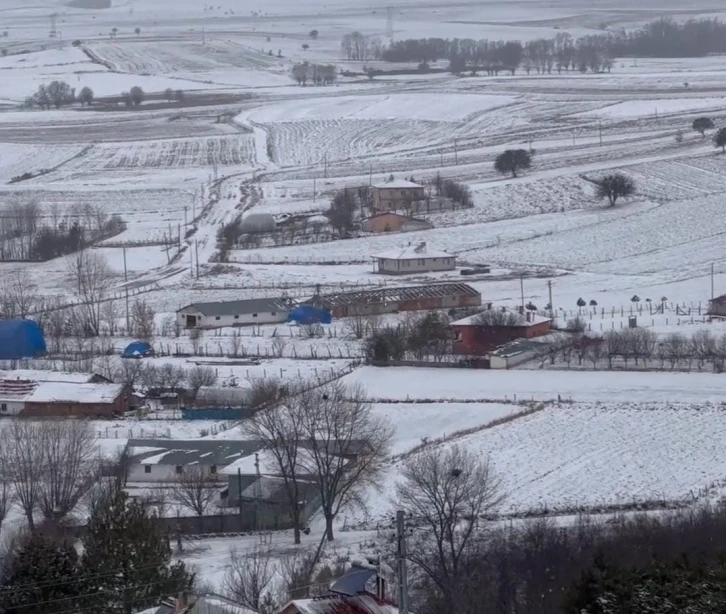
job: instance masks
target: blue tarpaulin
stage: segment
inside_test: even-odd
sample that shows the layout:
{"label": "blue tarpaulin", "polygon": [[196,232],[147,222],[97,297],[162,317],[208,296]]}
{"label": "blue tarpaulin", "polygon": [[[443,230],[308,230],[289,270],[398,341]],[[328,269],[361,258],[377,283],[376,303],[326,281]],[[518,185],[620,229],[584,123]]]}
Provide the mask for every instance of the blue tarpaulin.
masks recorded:
{"label": "blue tarpaulin", "polygon": [[307,305],[302,305],[292,310],[288,316],[288,322],[295,322],[301,325],[306,325],[318,323],[323,324],[330,324],[332,321],[332,317],[330,312],[324,309]]}
{"label": "blue tarpaulin", "polygon": [[135,341],[127,346],[122,353],[122,358],[139,358],[152,355],[154,350],[148,342],[140,341]]}
{"label": "blue tarpaulin", "polygon": [[0,359],[7,360],[15,360],[25,358],[31,358],[45,353],[46,345],[43,334],[37,322],[30,320],[16,319],[18,320],[0,320]]}

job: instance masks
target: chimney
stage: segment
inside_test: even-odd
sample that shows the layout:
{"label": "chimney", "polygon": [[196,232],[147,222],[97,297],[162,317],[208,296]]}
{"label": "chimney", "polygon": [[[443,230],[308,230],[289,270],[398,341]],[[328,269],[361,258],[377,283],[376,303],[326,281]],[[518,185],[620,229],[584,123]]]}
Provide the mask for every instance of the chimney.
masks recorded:
{"label": "chimney", "polygon": [[530,323],[533,321],[532,316],[533,315],[532,312],[528,311],[526,313],[526,320],[529,324]]}

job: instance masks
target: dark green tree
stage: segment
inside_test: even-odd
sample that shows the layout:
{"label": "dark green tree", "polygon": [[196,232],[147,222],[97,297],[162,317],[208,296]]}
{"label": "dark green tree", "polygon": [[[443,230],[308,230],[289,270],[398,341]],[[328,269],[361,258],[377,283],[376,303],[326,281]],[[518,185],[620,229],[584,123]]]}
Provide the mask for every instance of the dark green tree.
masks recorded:
{"label": "dark green tree", "polygon": [[726,613],[726,558],[722,556],[712,561],[693,562],[686,557],[673,561],[656,562],[647,568],[625,567],[606,564],[601,558],[596,559],[594,566],[584,572],[579,582],[574,585],[566,597],[563,609],[564,614],[677,614],[688,612],[710,614]]}
{"label": "dark green tree", "polygon": [[116,488],[110,488],[94,504],[88,526],[88,530],[82,541],[83,548],[82,567],[86,575],[86,593],[94,594],[81,605],[112,614],[127,614],[147,608],[159,602],[160,598],[191,589],[194,578],[182,562],[172,563],[172,553],[167,539],[141,502],[130,500],[124,492]]}
{"label": "dark green tree", "polygon": [[494,167],[497,172],[504,175],[509,174],[515,179],[519,170],[525,170],[531,168],[532,158],[532,152],[524,149],[517,149],[515,150],[506,150],[497,156]]}
{"label": "dark green tree", "polygon": [[11,555],[11,561],[3,579],[0,594],[0,610],[6,614],[49,614],[72,611],[79,595],[86,589],[79,574],[80,567],[78,554],[72,544],[63,540],[56,540],[39,532],[31,534],[18,551]]}
{"label": "dark green tree", "polygon": [[142,88],[138,86],[133,86],[129,93],[130,99],[134,106],[139,106],[143,102],[145,98],[145,94]]}
{"label": "dark green tree", "polygon": [[713,142],[715,147],[722,147],[722,152],[726,153],[726,127],[722,127],[714,134],[713,138]]}
{"label": "dark green tree", "polygon": [[596,196],[601,199],[608,199],[610,206],[615,206],[618,199],[628,197],[635,193],[636,189],[636,184],[631,178],[621,173],[614,173],[616,174],[607,175],[601,179],[595,182],[596,186]]}
{"label": "dark green tree", "polygon": [[706,130],[714,129],[714,122],[710,118],[706,117],[700,117],[693,120],[692,129],[697,132],[699,132],[704,138]]}

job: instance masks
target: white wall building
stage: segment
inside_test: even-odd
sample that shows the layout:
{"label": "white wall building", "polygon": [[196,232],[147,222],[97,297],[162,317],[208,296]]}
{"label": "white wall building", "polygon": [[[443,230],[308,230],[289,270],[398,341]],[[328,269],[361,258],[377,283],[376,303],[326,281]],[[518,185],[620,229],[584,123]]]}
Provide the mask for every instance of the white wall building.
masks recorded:
{"label": "white wall building", "polygon": [[186,328],[205,328],[205,329],[258,324],[269,324],[286,322],[289,313],[293,306],[289,299],[281,298],[265,298],[246,300],[222,302],[198,303],[189,305],[177,311],[177,321],[180,326]]}
{"label": "white wall building", "polygon": [[130,439],[127,444],[127,449],[130,459],[128,478],[129,482],[151,483],[172,482],[176,480],[192,467],[199,467],[207,474],[220,477],[220,481],[227,480],[221,475],[225,468],[241,458],[248,457],[262,448],[262,443],[252,440],[208,440]]}
{"label": "white wall building", "polygon": [[410,245],[403,249],[397,249],[374,255],[377,262],[377,272],[384,274],[399,275],[454,270],[456,266],[456,256],[448,253],[428,249],[426,243],[421,243],[417,245]]}

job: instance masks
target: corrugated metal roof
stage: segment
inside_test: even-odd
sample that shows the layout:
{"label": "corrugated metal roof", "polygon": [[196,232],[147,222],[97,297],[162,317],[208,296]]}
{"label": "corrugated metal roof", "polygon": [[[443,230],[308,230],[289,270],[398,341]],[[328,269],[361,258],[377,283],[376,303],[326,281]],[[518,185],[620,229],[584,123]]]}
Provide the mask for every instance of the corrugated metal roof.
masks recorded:
{"label": "corrugated metal roof", "polygon": [[398,614],[399,610],[396,606],[378,599],[372,594],[365,593],[356,596],[334,595],[319,598],[295,600],[290,603],[302,614]]}
{"label": "corrugated metal roof", "polygon": [[256,313],[282,312],[288,310],[293,306],[293,302],[289,299],[281,298],[267,298],[220,302],[196,303],[186,306],[178,311],[188,310],[191,308],[206,316],[246,315]]}
{"label": "corrugated metal roof", "polygon": [[134,463],[141,464],[181,465],[197,464],[226,466],[235,461],[253,454],[264,446],[261,441],[253,440],[183,440],[161,439],[129,439],[127,447]]}
{"label": "corrugated metal roof", "polygon": [[479,292],[470,285],[463,283],[445,283],[420,286],[396,287],[385,287],[369,290],[331,294],[314,297],[313,302],[328,308],[342,305],[371,304],[383,304],[404,301],[448,297],[479,296]]}

